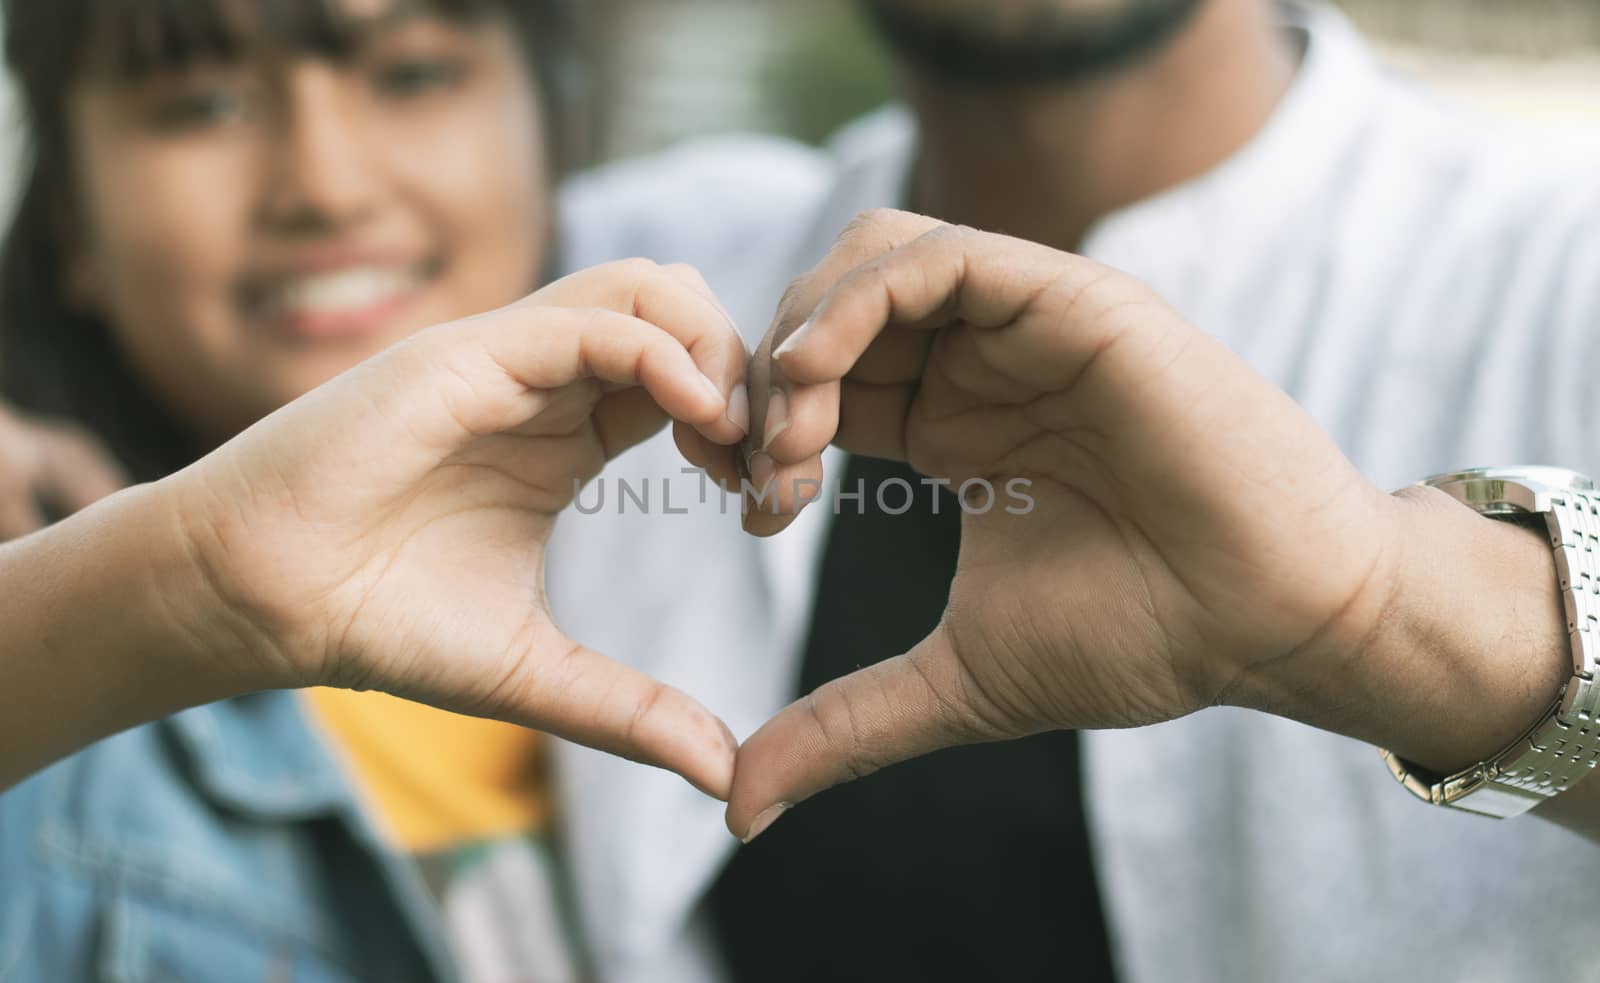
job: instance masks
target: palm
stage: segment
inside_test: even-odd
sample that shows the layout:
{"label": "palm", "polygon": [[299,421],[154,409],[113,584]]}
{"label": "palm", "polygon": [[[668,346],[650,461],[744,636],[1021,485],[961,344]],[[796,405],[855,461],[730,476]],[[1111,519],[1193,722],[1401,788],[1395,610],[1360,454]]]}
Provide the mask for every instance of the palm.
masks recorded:
{"label": "palm", "polygon": [[[1068,724],[1079,727],[1130,726],[1170,718],[1194,706],[1193,686],[1176,675],[1170,637],[1156,612],[1155,593],[1168,594],[1168,579],[1161,564],[1127,555],[1124,527],[1072,489],[1050,482],[1035,481],[1029,493],[1035,501],[1030,516],[972,516],[964,522],[961,559],[941,627],[981,701],[982,717],[995,736],[1018,736]],[[1068,532],[1043,538],[1031,530],[1045,526]],[[1177,597],[1174,602],[1193,608],[1188,598]]]}
{"label": "palm", "polygon": [[[944,332],[985,332],[982,341],[933,338],[921,381],[903,432],[908,457],[920,470],[957,481],[983,476],[993,487],[1024,478],[1034,504],[1025,516],[994,507],[966,518],[960,566],[945,627],[976,684],[1014,719],[1017,732],[1051,726],[1131,726],[1169,719],[1215,701],[1233,670],[1295,649],[1314,637],[1368,577],[1363,542],[1377,535],[1352,521],[1363,512],[1348,505],[1359,481],[1305,417],[1288,405],[1273,437],[1286,449],[1325,446],[1325,467],[1349,484],[1314,488],[1321,509],[1292,508],[1292,478],[1273,486],[1257,480],[1263,427],[1241,440],[1238,427],[1209,426],[1208,419],[1228,418],[1231,403],[1279,396],[1206,339],[1185,339],[1187,359],[1213,362],[1201,391],[1186,385],[1187,372],[1149,367],[1179,362],[1153,357],[1149,346],[1129,342],[1103,351],[1085,368],[1068,357],[1024,359],[1029,372],[1017,373],[1015,356],[984,357],[1007,337],[1049,336],[1027,320],[1054,314],[1044,301],[1008,325],[978,329],[955,323]],[[1310,556],[1352,561],[1318,566],[1262,545],[1289,531]],[[1119,316],[1146,321],[1172,314],[1134,303]]]}
{"label": "palm", "polygon": [[725,790],[733,741],[723,725],[691,699],[566,638],[547,613],[542,582],[545,545],[557,516],[610,458],[660,429],[670,415],[678,420],[681,442],[701,452],[739,439],[743,427],[727,417],[726,392],[743,368],[744,346],[696,274],[633,262],[577,274],[508,309],[428,330],[283,409],[208,459],[190,484],[201,557],[226,575],[217,577],[232,606],[257,626],[287,686],[323,684],[380,689],[458,711],[539,727],[575,741],[669,767],[716,795]]}
{"label": "palm", "polygon": [[[517,639],[531,640],[550,627],[540,586],[544,545],[557,515],[572,499],[574,476],[590,477],[606,457],[600,439],[585,415],[566,433],[564,419],[594,401],[584,393],[559,389],[532,400],[533,418],[514,433],[476,436],[425,404],[431,394],[413,394],[408,404],[342,410],[352,440],[334,439],[312,455],[254,454],[239,477],[240,491],[249,496],[252,525],[268,524],[281,532],[267,542],[250,538],[245,529],[219,529],[216,535],[250,551],[235,559],[249,569],[255,607],[297,613],[296,622],[316,626],[321,636],[293,647],[313,657],[303,668],[305,680],[413,692],[464,711],[493,713],[495,684],[513,667],[499,665]],[[375,445],[362,436],[380,427],[399,436]],[[291,412],[322,415],[315,393],[310,405],[291,407]],[[446,661],[430,657],[439,649],[468,655]],[[291,439],[298,428],[287,425],[278,429]]]}
{"label": "palm", "polygon": [[[334,646],[341,664],[328,680],[356,687],[399,690],[463,712],[493,717],[506,711],[503,681],[528,677],[527,653],[550,651],[560,638],[546,611],[541,582],[545,543],[555,520],[554,511],[518,503],[519,483],[499,474],[445,468],[429,482],[427,491],[410,502],[396,503],[396,517],[381,529],[365,528],[357,516],[351,541],[361,544],[354,553],[327,558],[355,572],[342,582],[314,585],[327,602],[326,624],[340,627]],[[439,650],[460,654],[445,661],[434,657]]]}
{"label": "palm", "polygon": [[[789,424],[767,429],[767,454],[777,465],[780,513],[800,504],[799,480],[817,478],[821,450],[829,441],[858,453],[904,460],[928,476],[1001,488],[1020,478],[1034,506],[1023,515],[969,501],[956,578],[941,625],[912,651],[826,685],[768,722],[742,748],[729,828],[744,833],[771,802],[791,802],[844,779],[951,744],[1009,738],[1050,728],[1134,726],[1170,719],[1221,699],[1265,663],[1298,659],[1327,637],[1345,651],[1361,621],[1343,616],[1380,592],[1384,530],[1368,527],[1383,498],[1291,400],[1129,278],[1074,256],[901,213],[872,213],[859,218],[822,265],[792,288],[751,378],[759,386],[766,351]],[[757,514],[746,522],[755,532],[777,532],[788,517]]]}

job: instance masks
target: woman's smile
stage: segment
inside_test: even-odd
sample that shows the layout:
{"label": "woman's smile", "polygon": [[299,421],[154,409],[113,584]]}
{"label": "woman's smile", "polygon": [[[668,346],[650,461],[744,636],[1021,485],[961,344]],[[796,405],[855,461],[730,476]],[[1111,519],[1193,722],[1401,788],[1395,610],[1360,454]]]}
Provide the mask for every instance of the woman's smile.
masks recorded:
{"label": "woman's smile", "polygon": [[395,323],[405,317],[425,292],[437,281],[445,268],[442,260],[432,257],[418,261],[384,257],[380,252],[355,249],[304,256],[273,271],[247,275],[236,294],[243,321],[292,340],[310,341],[392,334]]}

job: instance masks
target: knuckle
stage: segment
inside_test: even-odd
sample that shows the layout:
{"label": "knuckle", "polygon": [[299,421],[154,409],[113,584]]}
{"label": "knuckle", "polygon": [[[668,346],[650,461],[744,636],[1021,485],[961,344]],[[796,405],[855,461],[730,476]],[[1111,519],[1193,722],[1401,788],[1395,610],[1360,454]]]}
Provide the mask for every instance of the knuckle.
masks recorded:
{"label": "knuckle", "polygon": [[839,237],[840,244],[861,244],[877,250],[890,248],[933,231],[948,227],[947,223],[911,212],[880,206],[863,210],[856,214]]}
{"label": "knuckle", "polygon": [[606,269],[613,273],[633,281],[640,282],[662,274],[662,267],[657,263],[646,258],[638,257],[633,257],[619,260],[607,265]]}
{"label": "knuckle", "polygon": [[809,294],[810,276],[802,276],[790,282],[781,296],[778,308],[780,324],[790,323],[801,310]]}
{"label": "knuckle", "polygon": [[690,263],[678,262],[659,267],[662,273],[686,283],[700,287],[708,287],[707,282],[699,269]]}
{"label": "knuckle", "polygon": [[936,667],[925,658],[913,653],[909,660],[912,667],[921,677],[937,709],[944,730],[963,742],[985,741],[1007,736],[1011,730],[1005,714],[1000,711],[975,675],[959,663],[946,667]]}
{"label": "knuckle", "polygon": [[826,747],[833,749],[843,773],[851,780],[858,780],[881,770],[888,760],[864,733],[862,709],[848,687],[836,680],[821,687],[806,698],[806,706]]}
{"label": "knuckle", "polygon": [[835,252],[854,252],[881,249],[889,236],[888,230],[894,226],[900,213],[890,209],[878,207],[858,212],[846,225],[836,239]]}
{"label": "knuckle", "polygon": [[651,723],[663,708],[663,702],[668,696],[668,688],[660,682],[652,681],[645,689],[625,723],[622,738],[626,745],[632,748],[638,748],[649,739],[649,728]]}
{"label": "knuckle", "polygon": [[862,210],[857,213],[847,227],[847,231],[864,232],[895,227],[904,224],[911,214],[893,208],[878,206]]}
{"label": "knuckle", "polygon": [[964,249],[973,245],[983,235],[972,227],[947,224],[940,224],[918,235],[916,242],[934,247]]}
{"label": "knuckle", "polygon": [[569,308],[571,318],[562,322],[562,326],[570,333],[580,338],[601,332],[614,323],[613,319],[614,311],[600,305],[583,305]]}

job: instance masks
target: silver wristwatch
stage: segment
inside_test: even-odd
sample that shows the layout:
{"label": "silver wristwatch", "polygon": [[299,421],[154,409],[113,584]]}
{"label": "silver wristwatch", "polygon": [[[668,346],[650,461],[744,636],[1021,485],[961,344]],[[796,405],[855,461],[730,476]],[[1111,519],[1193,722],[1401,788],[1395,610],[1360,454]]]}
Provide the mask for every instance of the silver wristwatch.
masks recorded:
{"label": "silver wristwatch", "polygon": [[1448,776],[1431,775],[1386,750],[1382,754],[1393,776],[1411,792],[1430,803],[1497,818],[1513,817],[1564,791],[1596,765],[1600,752],[1600,685],[1596,684],[1597,657],[1600,653],[1600,495],[1591,479],[1562,469],[1540,467],[1478,469],[1432,477],[1419,484],[1440,489],[1485,516],[1519,523],[1547,532],[1565,604],[1574,674],[1547,712],[1524,736],[1490,759]]}

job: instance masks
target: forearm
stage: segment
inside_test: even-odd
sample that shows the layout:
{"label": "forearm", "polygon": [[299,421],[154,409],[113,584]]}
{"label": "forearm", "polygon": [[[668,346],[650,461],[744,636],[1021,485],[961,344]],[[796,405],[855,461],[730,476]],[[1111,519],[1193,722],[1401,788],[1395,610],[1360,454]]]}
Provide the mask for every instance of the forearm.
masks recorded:
{"label": "forearm", "polygon": [[[1396,495],[1395,549],[1386,575],[1346,613],[1348,623],[1369,626],[1361,637],[1346,635],[1323,640],[1330,645],[1312,657],[1294,660],[1298,678],[1279,677],[1256,688],[1260,708],[1385,747],[1436,774],[1450,774],[1500,753],[1545,715],[1573,673],[1567,624],[1552,551],[1542,533],[1480,516],[1437,491],[1414,489]],[[1586,781],[1533,813],[1600,840],[1600,782]],[[1304,667],[1318,667],[1309,678]]]}
{"label": "forearm", "polygon": [[143,486],[118,494],[41,533],[0,547],[0,791],[102,737],[183,709],[256,688],[267,681],[253,678],[242,652],[217,651],[228,630],[225,614],[206,601],[205,579],[192,562],[162,486]]}

